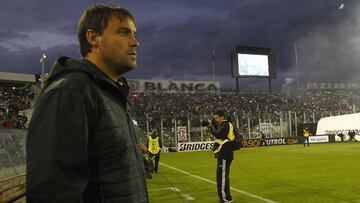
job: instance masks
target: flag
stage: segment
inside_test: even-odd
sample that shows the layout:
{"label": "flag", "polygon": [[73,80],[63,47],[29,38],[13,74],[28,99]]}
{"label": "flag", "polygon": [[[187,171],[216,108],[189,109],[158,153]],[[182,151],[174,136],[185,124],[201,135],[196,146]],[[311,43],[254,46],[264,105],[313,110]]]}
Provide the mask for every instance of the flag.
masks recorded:
{"label": "flag", "polygon": [[212,62],[213,61],[215,61],[215,52],[214,48],[212,48],[211,55]]}

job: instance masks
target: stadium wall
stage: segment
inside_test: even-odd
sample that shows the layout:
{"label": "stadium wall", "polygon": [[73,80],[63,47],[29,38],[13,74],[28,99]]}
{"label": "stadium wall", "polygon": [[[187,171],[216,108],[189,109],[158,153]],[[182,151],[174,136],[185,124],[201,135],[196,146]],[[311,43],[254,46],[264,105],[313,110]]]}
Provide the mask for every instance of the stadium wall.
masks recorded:
{"label": "stadium wall", "polygon": [[185,93],[208,92],[220,92],[220,81],[188,81],[166,80],[139,80],[129,79],[128,82],[130,87],[130,91],[134,93],[142,93],[147,92],[156,93],[154,92],[161,93]]}
{"label": "stadium wall", "polygon": [[[258,139],[251,139],[243,140],[242,143],[242,148],[263,147],[268,146],[289,145],[300,144],[304,143],[304,137],[302,136],[298,136],[296,137],[284,137],[280,138]],[[177,150],[170,150],[173,151],[181,152],[196,151],[208,151],[212,149],[214,142],[179,142],[177,148]],[[324,143],[335,142],[335,135],[326,135],[322,136],[310,136],[309,138],[309,142],[312,143]]]}

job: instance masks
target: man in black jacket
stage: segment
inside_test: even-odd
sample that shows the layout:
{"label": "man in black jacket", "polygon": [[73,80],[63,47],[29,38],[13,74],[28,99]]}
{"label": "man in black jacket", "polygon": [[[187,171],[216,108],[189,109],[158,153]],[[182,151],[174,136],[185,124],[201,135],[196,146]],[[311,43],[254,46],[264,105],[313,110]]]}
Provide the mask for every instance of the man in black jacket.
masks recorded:
{"label": "man in black jacket", "polygon": [[89,6],[82,16],[78,25],[78,35],[81,53],[85,59],[79,61],[64,57],[59,58],[54,65],[44,89],[37,100],[29,127],[27,139],[27,168],[26,197],[28,203],[55,202],[67,203],[78,202],[92,202],[101,203],[112,202],[143,203],[148,202],[148,198],[142,154],[139,145],[140,138],[135,132],[127,99],[129,90],[126,80],[120,76],[136,67],[136,49],[139,45],[136,36],[136,27],[135,20],[129,11],[122,8],[101,4]]}
{"label": "man in black jacket", "polygon": [[223,110],[216,110],[214,114],[214,121],[209,124],[210,129],[212,134],[216,139],[214,146],[215,157],[217,158],[217,187],[218,195],[220,202],[225,203],[232,202],[232,198],[230,194],[230,181],[229,177],[231,161],[232,163],[233,157],[234,159],[232,146],[230,142],[234,141],[235,137],[231,123],[225,120],[225,114]]}

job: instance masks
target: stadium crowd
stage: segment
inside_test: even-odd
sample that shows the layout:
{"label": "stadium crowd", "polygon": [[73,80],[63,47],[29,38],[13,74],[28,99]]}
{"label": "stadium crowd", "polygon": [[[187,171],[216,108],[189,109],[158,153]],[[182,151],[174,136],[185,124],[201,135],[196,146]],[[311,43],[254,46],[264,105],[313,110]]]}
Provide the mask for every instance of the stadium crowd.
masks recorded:
{"label": "stadium crowd", "polygon": [[[226,92],[216,93],[212,92],[196,93],[132,93],[132,102],[135,118],[139,124],[139,128],[146,129],[146,120],[148,120],[151,128],[160,128],[160,120],[163,120],[163,124],[164,128],[173,126],[176,119],[178,125],[186,125],[189,118],[191,122],[192,126],[200,126],[201,121],[209,118],[215,108],[222,107],[226,110],[227,115],[231,115],[232,119],[239,118],[240,123],[246,124],[250,120],[251,126],[258,124],[259,120],[274,123],[276,126],[280,121],[280,113],[286,113],[291,112],[296,113],[297,117],[299,123],[312,123],[316,122],[322,117],[334,115],[339,115],[358,112],[357,106],[360,106],[360,95],[353,92],[305,91],[300,91],[289,93],[242,93]],[[34,95],[24,90],[3,89],[0,89],[0,127],[7,128],[25,129],[28,119],[25,111],[31,108],[31,101]]]}
{"label": "stadium crowd", "polygon": [[34,96],[27,94],[29,93],[25,90],[2,89],[0,89],[0,127],[7,128],[26,129],[28,119],[25,111],[31,108],[31,98]]}
{"label": "stadium crowd", "polygon": [[207,119],[215,108],[222,107],[227,111],[227,115],[232,115],[233,120],[236,116],[242,123],[246,123],[249,118],[252,126],[260,122],[258,120],[279,124],[281,112],[286,113],[291,112],[296,114],[299,123],[316,123],[321,117],[345,114],[356,112],[356,107],[360,105],[358,97],[355,93],[351,92],[308,91],[299,91],[285,94],[283,93],[243,93],[239,94],[227,92],[219,93],[143,93],[133,94],[133,101],[135,116],[141,127],[145,127],[147,118],[151,126],[158,128],[160,124],[160,119],[164,120],[164,126],[170,126],[174,121],[175,117],[179,125],[186,125],[187,119],[190,119],[193,126],[198,126],[201,120]]}

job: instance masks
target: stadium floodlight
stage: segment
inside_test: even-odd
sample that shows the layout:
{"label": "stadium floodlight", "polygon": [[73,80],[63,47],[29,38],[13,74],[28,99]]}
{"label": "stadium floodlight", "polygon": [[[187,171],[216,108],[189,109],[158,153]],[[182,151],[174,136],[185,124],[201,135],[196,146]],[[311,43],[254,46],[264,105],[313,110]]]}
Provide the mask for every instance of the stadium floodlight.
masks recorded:
{"label": "stadium floodlight", "polygon": [[45,78],[45,61],[46,57],[45,53],[43,53],[40,59],[41,67],[41,90],[44,86]]}

